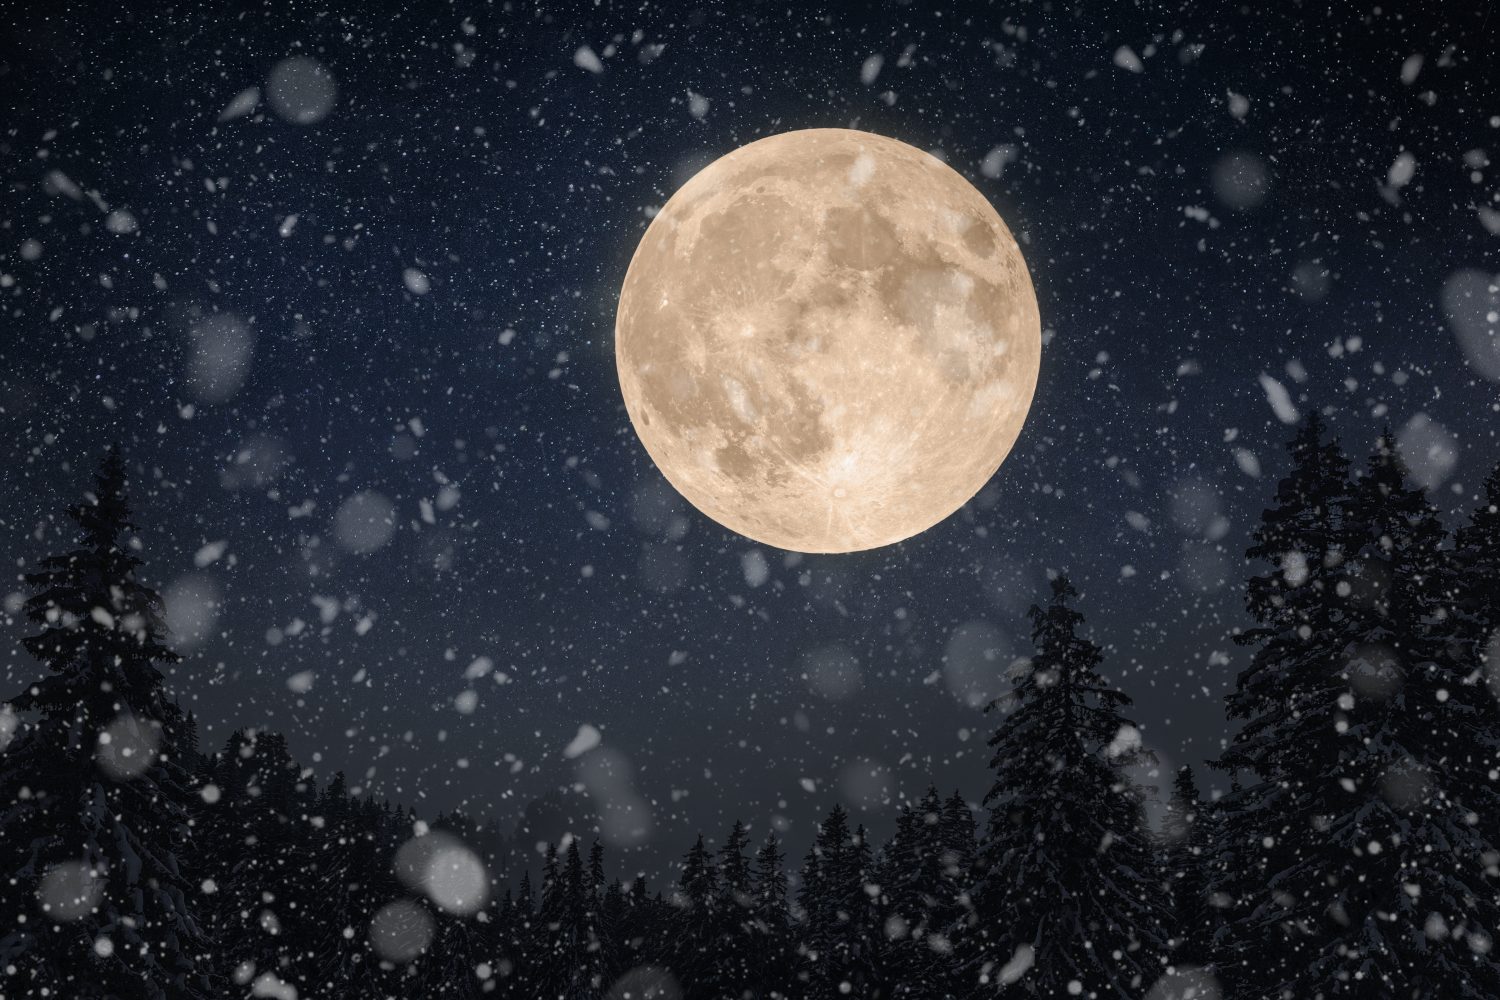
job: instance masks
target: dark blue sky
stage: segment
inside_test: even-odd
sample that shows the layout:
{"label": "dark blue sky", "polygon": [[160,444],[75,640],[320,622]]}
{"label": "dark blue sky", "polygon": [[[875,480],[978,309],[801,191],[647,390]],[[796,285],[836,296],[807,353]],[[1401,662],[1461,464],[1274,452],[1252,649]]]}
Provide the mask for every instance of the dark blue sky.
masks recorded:
{"label": "dark blue sky", "polygon": [[[236,726],[273,726],[307,765],[429,812],[460,806],[508,819],[549,791],[575,816],[606,799],[652,816],[638,862],[651,867],[736,818],[785,828],[799,854],[815,817],[840,800],[883,833],[897,797],[936,783],[981,797],[988,719],[955,692],[989,689],[1027,644],[1023,612],[1058,568],[1076,577],[1094,634],[1163,761],[1201,763],[1227,734],[1219,700],[1235,674],[1246,537],[1281,471],[1287,408],[1325,407],[1356,454],[1389,422],[1423,456],[1443,507],[1460,512],[1496,455],[1496,385],[1470,366],[1457,331],[1493,337],[1495,299],[1473,270],[1500,271],[1500,97],[1493,20],[1482,6],[1433,15],[1285,3],[1246,13],[1051,4],[651,5],[428,5],[189,7],[110,20],[36,10],[18,18],[0,56],[0,164],[6,183],[0,226],[1,540],[16,568],[63,545],[58,517],[109,440],[127,447],[151,581],[167,590],[190,648],[172,681],[216,745]],[[980,187],[1023,241],[1047,339],[1035,407],[1013,454],[978,499],[939,527],[890,549],[836,557],[792,557],[731,535],[686,506],[654,470],[627,423],[612,362],[612,315],[626,264],[654,209],[708,160],[766,134],[808,126],[862,127],[934,151]],[[0,645],[6,691],[36,675],[11,614]],[[584,724],[602,730],[602,748],[572,760],[562,753]]]}

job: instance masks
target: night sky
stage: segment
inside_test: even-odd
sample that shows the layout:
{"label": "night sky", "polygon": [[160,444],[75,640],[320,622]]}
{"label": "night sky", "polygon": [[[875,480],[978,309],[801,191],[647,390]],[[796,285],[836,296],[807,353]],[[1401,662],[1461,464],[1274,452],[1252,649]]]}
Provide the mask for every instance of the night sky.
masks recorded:
{"label": "night sky", "polygon": [[[1259,5],[1269,10],[1034,4],[797,4],[481,4],[180,6],[152,15],[13,14],[0,55],[0,455],[0,533],[8,566],[0,657],[7,696],[41,671],[20,647],[21,571],[72,540],[62,514],[111,440],[126,448],[149,580],[162,589],[183,659],[170,680],[213,748],[238,726],[276,728],[321,781],[342,768],[352,784],[431,814],[460,806],[511,823],[542,795],[580,831],[594,809],[651,823],[648,837],[614,836],[649,871],[682,853],[698,830],[721,839],[734,817],[784,830],[798,858],[818,817],[839,800],[884,836],[900,796],[957,788],[976,803],[986,790],[983,701],[1029,644],[1024,614],[1056,569],[1073,575],[1090,625],[1163,767],[1212,759],[1228,734],[1220,702],[1238,667],[1246,539],[1274,487],[1295,413],[1322,407],[1359,460],[1388,423],[1453,524],[1498,456],[1494,271],[1500,270],[1500,72],[1488,5]],[[907,543],[856,555],[804,557],[755,545],[697,514],[660,477],[629,427],[613,366],[613,313],[628,260],[653,213],[696,168],[757,137],[815,125],[868,129],[933,151],[988,196],[1020,240],[1039,297],[1045,343],[1036,402],[1014,453],[972,504]]]}

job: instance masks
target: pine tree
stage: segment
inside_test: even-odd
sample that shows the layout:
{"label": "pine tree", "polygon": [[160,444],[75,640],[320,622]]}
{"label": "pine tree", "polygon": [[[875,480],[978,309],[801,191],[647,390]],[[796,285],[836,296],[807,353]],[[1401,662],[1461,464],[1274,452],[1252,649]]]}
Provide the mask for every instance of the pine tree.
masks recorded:
{"label": "pine tree", "polygon": [[977,847],[976,826],[973,812],[968,802],[955,790],[944,803],[936,827],[939,870],[939,884],[929,921],[934,931],[948,933],[958,925],[972,905],[968,891],[974,879]]}
{"label": "pine tree", "polygon": [[195,714],[190,710],[184,713],[174,700],[176,712],[183,720],[178,745],[178,758],[183,767],[192,775],[202,766],[203,758],[200,750],[198,721]]}
{"label": "pine tree", "polygon": [[373,814],[351,799],[343,772],[336,772],[315,807],[322,822],[318,843],[316,876],[311,880],[311,893],[316,902],[315,917],[322,927],[312,942],[311,979],[316,989],[327,991],[350,986],[366,960],[366,936],[354,930],[367,928],[376,908],[368,882],[376,867],[374,830],[368,828]]}
{"label": "pine tree", "polygon": [[569,838],[560,872],[557,868],[555,850],[549,860],[549,880],[552,884],[551,903],[547,901],[548,893],[544,890],[544,930],[548,936],[547,954],[539,963],[545,971],[543,996],[560,997],[572,1000],[598,996],[603,989],[600,947],[594,926],[589,876],[585,868],[576,838]]}
{"label": "pine tree", "polygon": [[911,963],[902,956],[913,949],[912,941],[924,935],[930,904],[929,896],[937,885],[925,886],[923,880],[924,831],[920,816],[910,803],[903,803],[897,817],[895,832],[879,853],[875,868],[875,879],[880,888],[877,919],[882,930],[879,952],[883,980],[893,983],[898,970]]}
{"label": "pine tree", "polygon": [[328,929],[323,910],[329,899],[307,889],[318,882],[325,854],[314,846],[322,833],[309,825],[319,799],[288,751],[284,737],[274,731],[237,731],[208,767],[208,780],[218,792],[215,802],[202,807],[204,848],[196,860],[200,872],[218,886],[205,912],[219,946],[220,968],[225,978],[245,969],[272,970],[281,982],[303,990],[318,977],[314,940]]}
{"label": "pine tree", "polygon": [[550,923],[559,921],[565,911],[563,885],[559,870],[557,846],[553,843],[547,843],[544,855],[541,894],[538,915],[542,921]]}
{"label": "pine tree", "polygon": [[718,873],[701,833],[685,858],[679,883],[682,906],[694,914],[694,920],[703,921],[713,911],[718,895]]}
{"label": "pine tree", "polygon": [[629,905],[625,888],[618,876],[608,884],[601,898],[598,922],[599,935],[603,948],[601,967],[604,983],[613,983],[624,973],[635,965],[633,939],[635,929],[630,920]]}
{"label": "pine tree", "polygon": [[545,851],[540,901],[534,925],[534,935],[529,943],[526,986],[534,996],[551,1000],[566,996],[573,983],[573,941],[569,916],[568,882],[560,866],[556,844],[548,843]]}
{"label": "pine tree", "polygon": [[9,702],[24,718],[0,770],[0,867],[5,880],[0,911],[7,928],[0,940],[0,969],[15,969],[4,981],[7,994],[173,998],[205,995],[206,942],[195,912],[201,891],[178,863],[189,845],[190,777],[181,760],[186,721],[166,693],[160,666],[179,659],[166,645],[159,595],[137,579],[140,547],[126,497],[126,467],[117,449],[105,456],[91,492],[67,512],[80,533],[75,549],[43,560],[25,579],[34,592],[25,605],[26,617],[41,629],[23,640],[25,648],[50,671]]}
{"label": "pine tree", "polygon": [[674,922],[675,940],[670,953],[676,957],[672,966],[687,989],[709,995],[716,982],[715,953],[719,915],[718,904],[720,894],[718,872],[701,833],[684,860],[678,891],[674,899],[678,907]]}
{"label": "pine tree", "polygon": [[519,885],[510,906],[502,912],[501,925],[498,935],[500,958],[497,964],[502,986],[502,995],[518,997],[532,995],[531,987],[534,977],[533,965],[536,960],[535,943],[537,939],[535,900],[530,873],[523,868]]}
{"label": "pine tree", "polygon": [[793,952],[790,943],[791,927],[788,906],[788,880],[783,866],[785,855],[774,833],[770,833],[757,852],[753,870],[752,937],[750,944],[750,959],[751,979],[757,986],[762,997],[787,996],[791,986],[790,966]]}
{"label": "pine tree", "polygon": [[1483,646],[1489,644],[1500,625],[1500,465],[1496,465],[1485,479],[1480,503],[1470,516],[1468,523],[1457,531],[1454,557],[1460,577],[1458,606],[1463,615],[1463,636]]}
{"label": "pine tree", "polygon": [[877,913],[875,902],[866,891],[866,884],[874,884],[872,853],[862,830],[849,830],[847,812],[837,804],[819,827],[817,835],[803,867],[799,903],[804,915],[801,941],[807,985],[804,995],[816,999],[865,994],[874,987],[875,943]]}
{"label": "pine tree", "polygon": [[1050,605],[1030,609],[1036,653],[1009,695],[990,706],[1007,710],[990,742],[995,783],[984,800],[992,812],[980,847],[982,874],[973,892],[978,924],[969,944],[977,953],[971,971],[985,992],[1012,981],[1019,994],[1040,997],[1080,996],[1137,997],[1160,975],[1165,947],[1164,916],[1153,874],[1152,846],[1144,826],[1142,794],[1128,778],[1125,768],[1141,757],[1138,729],[1121,714],[1131,700],[1100,677],[1101,649],[1078,632],[1084,618],[1069,603],[1078,595],[1065,576],[1054,578]]}
{"label": "pine tree", "polygon": [[[960,867],[964,864],[947,839],[959,831],[952,815],[946,828],[943,820],[947,808],[935,788],[929,788],[922,801],[902,806],[892,838],[881,851],[874,877],[881,889],[874,936],[876,977],[886,995],[902,998],[945,996],[952,987],[952,937],[956,912],[952,907]],[[966,890],[969,872],[965,869],[963,885]]]}
{"label": "pine tree", "polygon": [[1273,564],[1248,587],[1247,605],[1260,624],[1245,635],[1256,651],[1229,699],[1230,715],[1247,720],[1221,763],[1254,780],[1225,802],[1225,845],[1235,854],[1237,900],[1219,940],[1235,983],[1247,995],[1491,997],[1500,990],[1496,967],[1487,954],[1496,929],[1496,900],[1485,874],[1496,856],[1465,797],[1485,791],[1468,786],[1461,752],[1481,713],[1481,685],[1467,684],[1453,656],[1441,523],[1421,491],[1410,486],[1388,437],[1381,439],[1365,473],[1352,488],[1346,482],[1342,457],[1311,420],[1293,440],[1293,471],[1278,491],[1279,506],[1266,512],[1249,555]]}
{"label": "pine tree", "polygon": [[1165,886],[1172,903],[1172,960],[1174,965],[1201,967],[1209,962],[1214,916],[1209,901],[1206,875],[1210,852],[1205,806],[1200,796],[1191,767],[1184,765],[1176,772],[1162,830],[1165,845],[1163,855]]}
{"label": "pine tree", "polygon": [[588,866],[589,893],[597,903],[600,892],[604,890],[606,883],[606,878],[603,861],[603,847],[596,838],[591,845]]}
{"label": "pine tree", "polygon": [[719,853],[719,865],[721,896],[721,906],[727,909],[733,907],[743,909],[750,905],[751,878],[749,860],[746,853],[749,843],[749,836],[743,822],[736,820],[726,841]]}
{"label": "pine tree", "polygon": [[592,881],[586,873],[576,838],[570,838],[566,852],[562,878],[564,897],[564,912],[569,923],[576,928],[582,924],[588,908],[589,886]]}
{"label": "pine tree", "polygon": [[[407,995],[475,1000],[484,995],[486,979],[476,973],[486,965],[492,978],[500,944],[499,928],[500,906],[488,898],[472,912],[451,912],[442,900],[455,901],[442,893],[431,909],[433,928],[431,941],[422,954],[408,964],[400,985]],[[419,837],[448,835],[472,850],[481,837],[483,826],[462,811],[438,816]],[[418,863],[405,859],[396,863],[408,888],[419,888],[425,880],[426,867],[434,857],[426,854]]]}
{"label": "pine tree", "polygon": [[712,947],[715,971],[713,989],[717,995],[729,997],[741,996],[754,985],[750,963],[754,899],[752,893],[750,861],[747,855],[749,836],[743,822],[736,820],[718,856],[719,884],[719,897],[716,903],[716,938]]}
{"label": "pine tree", "polygon": [[[1256,647],[1251,663],[1239,676],[1225,707],[1229,717],[1245,720],[1218,765],[1232,773],[1235,786],[1221,804],[1222,829],[1216,843],[1210,887],[1226,918],[1215,939],[1216,969],[1230,984],[1248,983],[1276,959],[1252,918],[1257,899],[1265,890],[1272,860],[1262,848],[1263,838],[1277,836],[1286,788],[1278,777],[1290,758],[1329,754],[1334,733],[1330,712],[1346,686],[1326,666],[1338,662],[1341,643],[1334,630],[1345,615],[1336,594],[1349,545],[1346,511],[1350,499],[1349,462],[1336,441],[1325,438],[1325,426],[1317,411],[1310,411],[1289,444],[1293,468],[1277,485],[1274,506],[1264,511],[1246,558],[1268,564],[1266,570],[1247,581],[1245,605],[1257,624],[1236,637],[1238,643]],[[1310,745],[1297,746],[1297,739],[1316,741]]]}
{"label": "pine tree", "polygon": [[[1360,927],[1356,945],[1345,933],[1303,975],[1362,976],[1387,983],[1391,989],[1446,996],[1493,996],[1500,992],[1500,970],[1489,956],[1495,934],[1500,932],[1500,903],[1487,876],[1495,867],[1498,830],[1484,827],[1480,817],[1498,815],[1487,754],[1476,758],[1475,749],[1495,746],[1494,700],[1454,640],[1452,567],[1442,546],[1447,536],[1436,511],[1420,487],[1411,485],[1388,429],[1379,440],[1350,503],[1349,624],[1343,708],[1341,768],[1299,774],[1306,786],[1339,779],[1324,817],[1344,871],[1325,865],[1322,885],[1342,881],[1335,910]],[[1388,933],[1391,917],[1424,928],[1424,940]]]}
{"label": "pine tree", "polygon": [[772,920],[784,920],[787,914],[788,896],[788,884],[783,865],[785,855],[774,833],[768,833],[766,840],[757,852],[754,868],[754,899],[753,908],[757,919]]}
{"label": "pine tree", "polygon": [[1467,746],[1454,748],[1476,792],[1482,787],[1485,794],[1472,796],[1469,804],[1478,812],[1482,829],[1500,831],[1500,806],[1497,802],[1500,785],[1500,464],[1485,479],[1481,503],[1457,534],[1452,563],[1454,599],[1454,638],[1459,646],[1453,653],[1465,672],[1465,685],[1488,684],[1494,698],[1477,702],[1480,714],[1473,729],[1473,741]]}

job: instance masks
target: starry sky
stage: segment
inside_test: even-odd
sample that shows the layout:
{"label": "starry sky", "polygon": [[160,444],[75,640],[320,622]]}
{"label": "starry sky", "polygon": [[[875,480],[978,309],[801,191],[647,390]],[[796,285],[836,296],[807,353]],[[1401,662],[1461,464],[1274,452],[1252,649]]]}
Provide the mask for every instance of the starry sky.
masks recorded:
{"label": "starry sky", "polygon": [[[539,797],[575,830],[600,815],[612,846],[651,871],[737,818],[785,832],[796,857],[834,801],[884,835],[900,799],[935,783],[978,801],[986,786],[983,701],[1028,646],[1025,612],[1054,570],[1073,575],[1091,628],[1163,767],[1212,759],[1229,733],[1220,705],[1238,667],[1246,539],[1283,469],[1289,419],[1321,407],[1357,456],[1387,424],[1454,524],[1498,456],[1494,276],[1500,265],[1500,81],[1489,5],[1270,5],[985,4],[514,4],[188,5],[110,18],[33,6],[0,43],[0,450],[0,539],[14,574],[1,584],[0,681],[15,692],[39,671],[20,647],[20,572],[69,540],[61,514],[111,440],[129,459],[149,581],[162,589],[183,660],[169,680],[216,746],[237,726],[274,727],[322,780],[341,768],[353,785],[431,813],[461,807],[511,824]],[[851,556],[800,556],[755,545],[699,515],[659,476],[628,425],[613,364],[613,314],[627,261],[654,213],[693,172],[735,147],[776,132],[815,126],[859,127],[938,154],[989,197],[1020,240],[1040,302],[1045,346],[1035,407],[1011,457],[968,507],[907,543]]]}

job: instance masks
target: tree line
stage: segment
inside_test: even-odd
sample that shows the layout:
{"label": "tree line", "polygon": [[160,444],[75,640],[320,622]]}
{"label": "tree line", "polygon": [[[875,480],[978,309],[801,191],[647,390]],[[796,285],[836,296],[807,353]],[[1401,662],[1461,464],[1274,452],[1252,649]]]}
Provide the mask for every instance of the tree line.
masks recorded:
{"label": "tree line", "polygon": [[1030,613],[1034,654],[1014,665],[1009,690],[990,706],[993,784],[977,812],[956,792],[903,802],[891,838],[876,845],[840,806],[829,811],[795,874],[776,835],[757,840],[737,821],[715,849],[698,837],[671,886],[611,876],[600,841],[571,835],[547,847],[539,881],[506,878],[512,855],[494,826],[456,813],[425,822],[405,808],[352,793],[341,774],[321,786],[274,731],[239,730],[214,752],[199,750],[195,721],[170,697],[160,667],[174,662],[156,593],[143,583],[122,458],[111,450],[84,501],[70,508],[78,545],[30,571],[26,649],[48,669],[0,714],[0,997],[254,997],[779,998],[1393,998],[1500,998],[1494,939],[1500,919],[1500,648],[1490,651],[1500,620],[1500,468],[1490,475],[1468,522],[1450,537],[1426,493],[1412,483],[1387,433],[1358,470],[1313,412],[1290,440],[1290,467],[1254,532],[1244,597],[1253,625],[1235,636],[1251,653],[1225,704],[1235,733],[1217,762],[1230,791],[1205,801],[1189,768],[1176,772],[1160,829],[1150,829],[1139,769],[1154,762],[1063,575]]}

